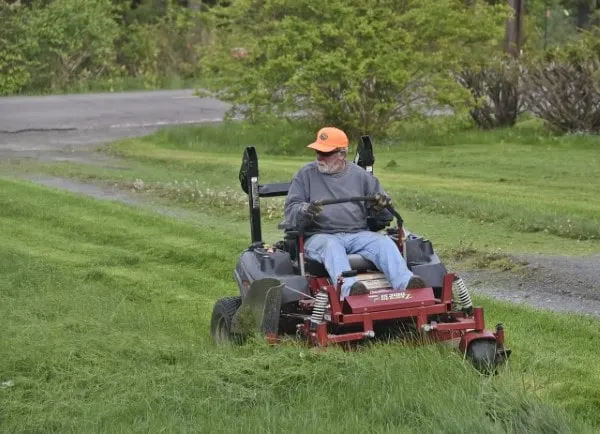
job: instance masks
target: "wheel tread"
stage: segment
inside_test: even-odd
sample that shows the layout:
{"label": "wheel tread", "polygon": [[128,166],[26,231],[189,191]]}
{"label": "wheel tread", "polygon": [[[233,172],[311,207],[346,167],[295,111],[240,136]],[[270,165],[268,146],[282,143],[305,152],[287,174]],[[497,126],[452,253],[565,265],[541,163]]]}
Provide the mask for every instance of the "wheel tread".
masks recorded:
{"label": "wheel tread", "polygon": [[235,339],[233,334],[231,332],[231,323],[234,315],[241,305],[242,301],[240,296],[231,296],[229,297],[225,297],[217,300],[213,308],[213,311],[211,319],[211,334],[214,342],[217,343],[217,327],[221,318],[225,320],[227,331],[229,335],[228,337],[229,341],[233,341]]}

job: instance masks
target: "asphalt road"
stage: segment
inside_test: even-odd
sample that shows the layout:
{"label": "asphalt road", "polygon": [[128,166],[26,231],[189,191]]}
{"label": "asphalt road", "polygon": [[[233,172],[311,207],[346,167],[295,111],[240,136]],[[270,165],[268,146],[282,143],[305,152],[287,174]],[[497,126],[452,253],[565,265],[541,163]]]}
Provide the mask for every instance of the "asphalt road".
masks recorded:
{"label": "asphalt road", "polygon": [[210,98],[200,98],[194,95],[192,90],[177,90],[175,91],[155,91],[111,93],[0,98],[0,159],[7,156],[35,154],[86,148],[120,138],[147,134],[167,125],[204,123],[221,121],[228,107],[226,103]]}

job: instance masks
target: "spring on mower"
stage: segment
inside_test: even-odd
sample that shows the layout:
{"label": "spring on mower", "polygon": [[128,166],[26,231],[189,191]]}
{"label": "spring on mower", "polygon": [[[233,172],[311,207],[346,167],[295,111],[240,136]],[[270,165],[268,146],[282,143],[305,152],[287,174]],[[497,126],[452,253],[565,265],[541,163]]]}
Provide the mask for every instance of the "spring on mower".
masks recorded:
{"label": "spring on mower", "polygon": [[459,277],[455,277],[453,284],[453,291],[457,296],[461,306],[462,310],[467,312],[469,315],[472,311],[472,302],[467,288],[463,280]]}
{"label": "spring on mower", "polygon": [[311,322],[315,323],[319,323],[324,320],[324,315],[326,308],[328,304],[328,295],[326,291],[322,290],[316,295],[316,297],[311,317]]}

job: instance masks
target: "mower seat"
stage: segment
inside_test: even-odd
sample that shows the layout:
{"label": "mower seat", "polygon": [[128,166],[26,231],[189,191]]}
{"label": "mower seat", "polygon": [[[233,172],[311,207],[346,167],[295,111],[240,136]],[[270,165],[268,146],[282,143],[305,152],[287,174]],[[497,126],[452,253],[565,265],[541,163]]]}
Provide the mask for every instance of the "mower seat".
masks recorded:
{"label": "mower seat", "polygon": [[[350,265],[351,269],[359,272],[372,271],[378,271],[377,267],[370,261],[367,260],[362,256],[358,254],[348,254],[348,258]],[[317,277],[330,277],[326,270],[324,266],[319,262],[306,258],[305,261],[305,268],[306,272]]]}

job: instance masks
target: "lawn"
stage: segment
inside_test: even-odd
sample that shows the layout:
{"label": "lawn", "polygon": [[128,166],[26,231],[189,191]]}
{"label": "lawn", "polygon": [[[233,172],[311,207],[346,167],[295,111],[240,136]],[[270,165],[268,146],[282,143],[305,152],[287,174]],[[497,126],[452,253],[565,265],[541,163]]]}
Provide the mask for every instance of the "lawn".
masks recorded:
{"label": "lawn", "polygon": [[[523,128],[522,135],[499,132],[475,135],[468,132],[435,141],[433,145],[406,138],[402,140],[388,140],[379,146],[375,141],[376,173],[402,209],[430,211],[435,214],[447,214],[487,223],[499,223],[519,232],[545,232],[569,239],[600,240],[600,203],[595,199],[600,188],[600,157],[592,139],[569,138],[561,140],[548,137],[545,142],[535,135],[535,125]],[[258,130],[235,124],[227,128],[227,138],[223,141],[222,126],[168,130],[149,139],[136,139],[111,145],[110,149],[117,154],[167,163],[174,168],[190,168],[196,172],[195,179],[207,179],[221,185],[224,179],[236,180],[234,174],[240,163],[240,154],[246,144],[254,144],[262,158],[263,179],[289,179],[301,164],[313,156],[304,147],[313,140],[313,134],[305,127],[291,129],[277,124],[271,132],[265,128]],[[280,155],[279,143],[285,151],[298,156]]]}
{"label": "lawn", "polygon": [[494,379],[483,378],[449,349],[431,347],[412,349],[399,344],[376,347],[356,353],[310,351],[294,345],[272,348],[258,342],[239,349],[216,349],[210,344],[208,331],[211,306],[216,298],[235,292],[231,273],[238,251],[246,245],[244,226],[220,231],[214,214],[199,215],[196,221],[179,221],[115,203],[97,201],[20,182],[0,180],[0,218],[3,230],[0,236],[0,326],[4,332],[0,347],[0,381],[13,381],[12,387],[0,388],[0,425],[5,432],[42,431],[122,431],[279,432],[296,425],[300,431],[365,432],[589,432],[600,425],[597,410],[600,403],[600,369],[595,361],[600,329],[597,321],[544,313],[536,313],[490,301],[485,303],[490,324],[503,319],[515,356],[507,370]]}
{"label": "lawn", "polygon": [[[426,234],[443,249],[471,248],[482,251],[549,253],[584,255],[600,252],[600,203],[595,199],[600,188],[600,155],[593,139],[579,136],[556,138],[543,133],[535,123],[527,122],[513,130],[474,134],[469,131],[427,138],[423,131],[409,132],[398,140],[375,141],[375,172],[392,196],[409,229]],[[255,145],[259,155],[261,183],[288,181],[300,166],[314,158],[305,147],[313,138],[314,132],[305,125],[276,124],[263,127],[235,124],[166,129],[149,137],[126,140],[108,145],[104,151],[127,160],[121,167],[107,167],[64,164],[36,164],[28,169],[24,164],[19,170],[43,171],[49,174],[120,186],[145,195],[167,199],[170,203],[191,208],[217,207],[242,221],[246,218],[246,198],[239,186],[238,173],[244,146]],[[263,207],[267,208],[268,226],[274,228],[282,213],[282,199],[263,200]]]}
{"label": "lawn", "polygon": [[[49,163],[30,163],[2,168],[6,175],[0,182],[0,326],[4,332],[0,349],[0,431],[282,432],[293,427],[302,432],[597,432],[600,428],[600,367],[597,363],[600,323],[593,319],[531,310],[483,298],[475,300],[485,305],[487,325],[504,322],[513,356],[507,369],[493,379],[481,377],[450,350],[436,347],[406,348],[399,344],[378,346],[356,353],[310,351],[291,344],[273,348],[258,342],[239,348],[214,348],[209,339],[210,310],[216,298],[236,293],[232,272],[238,254],[249,242],[245,197],[236,182],[243,149],[248,143],[258,146],[262,182],[287,180],[311,155],[303,150],[314,134],[304,127],[255,128],[237,124],[215,127],[169,129],[152,136],[110,144],[104,151],[125,158],[122,168]],[[592,195],[599,190],[599,156],[587,138],[552,138],[525,129],[519,133],[500,132],[476,135],[466,132],[424,139],[409,132],[400,140],[382,142],[376,150],[376,173],[392,194],[410,229],[427,235],[446,257],[466,248],[484,252],[533,252],[584,255],[600,252],[598,206]],[[39,172],[122,187],[159,205],[176,205],[190,212],[183,218],[168,218],[148,210],[111,202],[102,202],[14,180],[11,173]],[[277,241],[281,200],[263,201],[265,241]]]}

